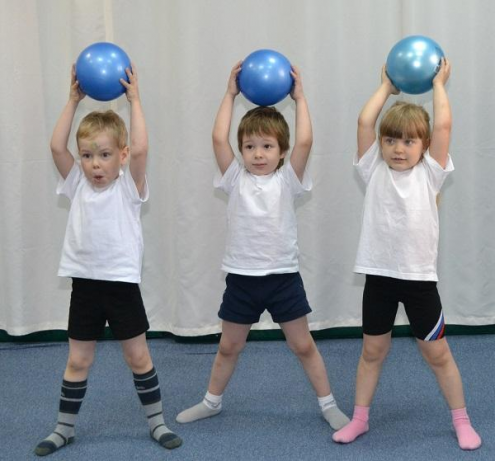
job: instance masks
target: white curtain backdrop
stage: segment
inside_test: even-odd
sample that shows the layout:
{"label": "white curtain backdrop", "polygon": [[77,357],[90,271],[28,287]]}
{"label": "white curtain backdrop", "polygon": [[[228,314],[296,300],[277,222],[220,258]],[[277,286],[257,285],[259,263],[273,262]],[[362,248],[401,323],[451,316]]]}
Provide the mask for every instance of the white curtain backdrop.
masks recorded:
{"label": "white curtain backdrop", "polygon": [[[148,174],[151,196],[142,213],[145,243],[142,290],[152,329],[187,336],[212,334],[221,331],[217,313],[224,288],[224,274],[219,270],[224,247],[226,199],[211,188],[216,168],[211,146],[211,128],[233,64],[258,48],[273,48],[300,67],[313,121],[314,145],[309,166],[315,189],[298,204],[301,271],[313,312],[309,317],[312,330],[360,325],[360,305],[364,277],[352,273],[360,226],[363,189],[351,165],[356,146],[356,122],[359,110],[379,84],[381,68],[391,47],[400,39],[411,34],[424,34],[439,42],[454,66],[448,88],[455,120],[450,151],[456,168],[441,193],[441,235],[439,264],[440,288],[447,324],[495,325],[495,223],[493,198],[495,194],[495,62],[493,58],[495,2],[487,0],[124,0],[0,0],[0,328],[15,336],[43,330],[66,329],[71,281],[56,276],[69,204],[54,194],[58,178],[48,145],[53,127],[68,97],[71,65],[83,48],[97,41],[112,41],[126,50],[138,69],[141,93],[150,136]],[[107,104],[85,99],[80,105],[74,125],[89,111],[99,108],[112,108],[129,120],[128,101],[124,97]],[[234,111],[233,140],[239,119],[252,105],[239,95]],[[293,127],[294,103],[289,97],[278,106]],[[423,104],[431,113],[431,94],[399,97]],[[265,314],[255,329],[277,328]],[[401,309],[397,324],[407,323]],[[76,153],[73,135],[70,146]]]}

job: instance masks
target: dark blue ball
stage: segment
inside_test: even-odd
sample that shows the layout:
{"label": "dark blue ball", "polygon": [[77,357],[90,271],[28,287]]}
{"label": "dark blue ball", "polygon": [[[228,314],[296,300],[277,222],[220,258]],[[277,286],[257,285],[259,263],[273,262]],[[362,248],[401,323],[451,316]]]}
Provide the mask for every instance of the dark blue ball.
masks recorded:
{"label": "dark blue ball", "polygon": [[396,43],[391,50],[386,61],[386,70],[388,75],[394,86],[403,92],[410,94],[422,94],[432,89],[433,84],[432,82],[439,69],[441,59],[444,55],[443,51],[437,43],[431,39],[427,37],[419,35],[413,35],[405,38]]}
{"label": "dark blue ball", "polygon": [[283,55],[276,51],[265,49],[261,49],[252,53],[245,58],[242,64],[242,68],[238,77],[238,83],[240,91],[248,100],[257,105],[262,106],[268,106],[273,105],[284,99],[291,91],[294,81],[291,75],[291,65],[288,59]]}
{"label": "dark blue ball", "polygon": [[124,69],[131,67],[130,60],[126,52],[116,45],[108,42],[99,42],[91,45],[84,49],[80,54],[76,62],[76,77],[83,92],[92,98],[99,101],[109,101],[119,97],[126,91],[125,87],[119,82],[120,78],[129,81]]}

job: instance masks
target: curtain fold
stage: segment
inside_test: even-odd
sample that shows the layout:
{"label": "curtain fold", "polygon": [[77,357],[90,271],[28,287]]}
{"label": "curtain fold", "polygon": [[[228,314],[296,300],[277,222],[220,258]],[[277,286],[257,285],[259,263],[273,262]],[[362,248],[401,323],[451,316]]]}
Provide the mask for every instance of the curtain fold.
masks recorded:
{"label": "curtain fold", "polygon": [[[70,68],[83,48],[97,41],[110,40],[124,48],[136,66],[150,138],[148,174],[151,196],[142,213],[145,247],[141,286],[152,329],[184,336],[206,335],[221,331],[217,314],[224,288],[224,275],[220,270],[226,231],[226,197],[213,190],[212,181],[217,169],[211,146],[211,128],[233,64],[258,48],[272,48],[282,53],[300,68],[313,123],[314,143],[308,168],[314,182],[314,190],[297,204],[301,271],[313,313],[308,316],[312,330],[361,325],[361,300],[364,277],[352,273],[359,232],[364,190],[351,164],[356,147],[356,122],[360,109],[379,84],[381,68],[391,47],[405,35],[424,34],[438,42],[452,62],[452,75],[447,87],[454,118],[451,153],[456,169],[442,189],[440,208],[441,229],[438,283],[448,324],[473,325],[495,325],[495,246],[494,242],[495,100],[493,81],[495,62],[492,58],[494,4],[489,0],[400,0],[333,0],[235,0],[148,0],[142,3],[129,0],[0,0],[0,49],[2,60],[0,131],[0,328],[15,336],[45,330],[66,329],[71,282],[56,276],[68,212],[69,204],[54,194],[58,176],[49,150],[50,135],[69,94]],[[85,99],[78,108],[70,143],[71,151],[76,154],[74,132],[81,118],[93,109],[112,108],[129,122],[128,102],[124,96],[108,104]],[[235,133],[241,116],[253,106],[240,95],[235,102],[231,141],[236,151]],[[277,106],[286,117],[294,137],[294,103],[289,97]],[[432,113],[431,92],[420,96],[399,95],[403,99],[422,104]],[[278,328],[266,313],[255,329]],[[408,323],[401,308],[396,324]]]}

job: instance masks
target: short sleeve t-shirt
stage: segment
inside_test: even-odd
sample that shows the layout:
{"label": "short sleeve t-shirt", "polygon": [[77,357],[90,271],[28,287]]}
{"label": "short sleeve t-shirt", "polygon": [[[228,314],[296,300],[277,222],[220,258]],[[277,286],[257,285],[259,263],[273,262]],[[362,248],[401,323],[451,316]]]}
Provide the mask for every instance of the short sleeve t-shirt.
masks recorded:
{"label": "short sleeve t-shirt", "polygon": [[446,178],[454,169],[450,155],[446,168],[442,168],[430,155],[427,150],[422,159],[415,167],[405,171],[394,171],[383,160],[377,140],[358,162],[355,158],[354,164],[367,189],[364,202],[361,232],[354,271],[360,273],[385,276],[406,280],[416,280],[437,281],[437,257],[439,234],[439,225],[436,198]]}
{"label": "short sleeve t-shirt", "polygon": [[235,158],[222,177],[216,179],[214,186],[229,195],[227,215],[228,225],[226,248],[221,270],[230,273],[259,276],[270,274],[298,272],[299,268],[298,257],[297,226],[294,203],[295,199],[307,191],[311,190],[312,183],[306,172],[301,183],[289,161],[271,174],[259,176],[252,174]]}

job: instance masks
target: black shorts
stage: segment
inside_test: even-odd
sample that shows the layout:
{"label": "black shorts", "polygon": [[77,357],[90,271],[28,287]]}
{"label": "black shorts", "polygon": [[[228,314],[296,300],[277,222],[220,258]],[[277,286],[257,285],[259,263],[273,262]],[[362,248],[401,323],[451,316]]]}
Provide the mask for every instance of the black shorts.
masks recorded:
{"label": "black shorts", "polygon": [[133,283],[73,278],[69,317],[68,334],[69,338],[84,341],[97,340],[103,336],[107,320],[115,339],[122,340],[133,338],[149,330],[149,326],[138,283]]}
{"label": "black shorts", "polygon": [[223,296],[223,300],[218,314],[221,319],[238,324],[250,324],[257,323],[265,309],[269,311],[274,322],[279,323],[287,322],[304,316],[311,312],[300,274],[296,273],[272,274],[264,276],[248,276],[229,273],[226,278],[226,289]]}
{"label": "black shorts", "polygon": [[363,317],[363,332],[368,335],[380,335],[390,332],[393,327],[398,308],[399,302],[403,303],[408,318],[414,335],[419,339],[427,341],[441,339],[445,333],[445,325],[440,298],[437,288],[437,283],[433,281],[417,281],[403,280],[380,276],[366,275],[366,283],[364,288],[362,313]]}

